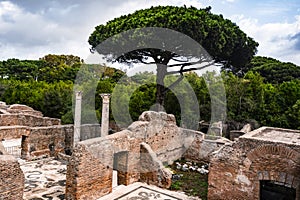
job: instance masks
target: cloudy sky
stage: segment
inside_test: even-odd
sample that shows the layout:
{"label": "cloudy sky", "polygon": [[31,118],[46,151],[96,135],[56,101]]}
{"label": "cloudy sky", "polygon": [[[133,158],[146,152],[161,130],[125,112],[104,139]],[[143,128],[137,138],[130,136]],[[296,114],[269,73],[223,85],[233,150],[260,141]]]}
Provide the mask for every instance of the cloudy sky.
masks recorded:
{"label": "cloudy sky", "polygon": [[86,59],[90,54],[89,49],[90,47],[87,41],[89,36],[93,31],[95,26],[99,24],[104,24],[105,22],[121,15],[128,14],[136,10],[157,5],[175,5],[180,6],[184,5],[188,6],[192,5],[198,8],[212,6],[212,12],[216,14],[220,14],[236,23],[248,35],[256,40],[260,45],[258,49],[258,55],[273,57],[282,61],[288,61],[300,65],[300,0],[208,0],[126,0],[28,0],[18,0],[4,1],[0,0],[0,60],[5,60],[9,58],[30,59],[37,59],[47,54],[71,54],[80,56],[82,59]]}

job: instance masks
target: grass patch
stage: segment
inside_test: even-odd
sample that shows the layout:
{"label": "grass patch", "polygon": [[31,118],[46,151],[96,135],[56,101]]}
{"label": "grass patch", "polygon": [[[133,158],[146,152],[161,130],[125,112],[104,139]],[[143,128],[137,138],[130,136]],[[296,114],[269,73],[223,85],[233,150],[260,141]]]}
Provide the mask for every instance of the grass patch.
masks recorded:
{"label": "grass patch", "polygon": [[[170,190],[177,190],[185,192],[187,195],[200,197],[202,200],[206,200],[207,198],[208,184],[208,175],[203,175],[196,171],[189,170],[184,172],[184,171],[179,170],[176,168],[176,164],[174,163],[173,165],[169,166],[176,175],[182,174],[182,176],[177,180],[172,180],[172,184],[171,185]],[[198,167],[202,165],[202,163],[197,163]],[[181,163],[185,163],[180,161],[179,161]]]}

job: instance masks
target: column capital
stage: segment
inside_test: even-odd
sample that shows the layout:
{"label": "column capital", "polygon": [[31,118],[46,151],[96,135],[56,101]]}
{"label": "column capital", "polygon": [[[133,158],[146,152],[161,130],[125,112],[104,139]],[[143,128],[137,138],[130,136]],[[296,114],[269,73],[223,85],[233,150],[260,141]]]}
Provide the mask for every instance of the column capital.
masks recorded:
{"label": "column capital", "polygon": [[103,100],[103,103],[109,103],[109,101],[111,94],[107,93],[104,93],[100,94],[100,95]]}
{"label": "column capital", "polygon": [[82,91],[75,91],[75,94],[76,98],[81,98],[82,96]]}

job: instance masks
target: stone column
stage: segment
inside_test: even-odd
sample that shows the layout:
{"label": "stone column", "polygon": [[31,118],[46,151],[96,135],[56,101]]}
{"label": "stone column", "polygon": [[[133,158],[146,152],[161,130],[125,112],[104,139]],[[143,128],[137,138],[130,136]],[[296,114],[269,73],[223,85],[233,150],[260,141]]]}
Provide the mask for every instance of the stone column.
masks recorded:
{"label": "stone column", "polygon": [[101,137],[108,135],[109,123],[109,102],[110,94],[106,93],[102,93],[104,94],[100,94],[102,98],[103,102],[102,106],[102,110],[101,127]]}
{"label": "stone column", "polygon": [[75,108],[74,125],[74,134],[73,145],[78,142],[80,141],[80,135],[81,119],[81,108],[82,96],[82,92],[80,91],[76,91],[75,102]]}

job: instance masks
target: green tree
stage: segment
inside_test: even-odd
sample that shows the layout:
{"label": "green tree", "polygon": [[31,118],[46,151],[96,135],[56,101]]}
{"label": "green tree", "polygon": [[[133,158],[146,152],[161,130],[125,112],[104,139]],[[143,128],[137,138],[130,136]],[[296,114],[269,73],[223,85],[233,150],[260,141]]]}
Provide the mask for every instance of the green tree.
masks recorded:
{"label": "green tree", "polygon": [[[178,53],[172,52],[166,50],[146,47],[131,51],[120,55],[109,50],[109,48],[104,50],[96,48],[100,43],[113,36],[128,30],[146,27],[158,27],[171,29],[182,33],[190,37],[203,46],[217,63],[222,63],[226,69],[232,70],[235,74],[244,73],[244,68],[256,52],[258,44],[251,38],[241,31],[237,25],[226,19],[221,15],[215,15],[210,12],[211,8],[199,9],[191,7],[158,6],[143,10],[140,10],[128,15],[117,18],[108,22],[104,25],[102,24],[96,27],[94,31],[89,38],[89,42],[93,50],[97,50],[99,53],[109,55],[107,60],[129,63],[133,63],[138,62],[148,64],[156,63],[157,67],[157,75],[156,84],[157,82],[156,101],[158,104],[163,105],[165,94],[167,90],[164,86],[164,78],[169,74],[181,73],[194,70],[195,68],[186,67],[196,64],[203,63],[203,59],[199,57],[195,60],[195,55],[190,54],[183,49],[180,51],[181,45],[179,37],[175,40],[168,38],[155,38],[152,32],[135,32],[127,38],[114,38],[121,41],[117,42],[116,49],[122,49],[121,44],[128,45],[125,43],[137,41],[139,46],[144,41],[139,41],[141,33],[144,37],[146,35],[154,41],[157,39],[162,40],[163,46],[169,42],[173,43],[172,49],[176,49],[180,52],[184,51],[184,59]],[[168,72],[167,67],[181,66],[180,70],[176,71]],[[171,61],[176,61],[178,64],[170,64]],[[184,78],[180,77],[175,83],[177,83]]]}
{"label": "green tree", "polygon": [[263,77],[264,77],[266,82],[273,83],[280,83],[293,80],[296,79],[300,79],[300,67],[292,63],[281,62],[275,59],[266,57],[256,56],[251,60],[251,61],[249,65],[248,66],[251,71],[257,72]]}
{"label": "green tree", "polygon": [[78,56],[70,55],[58,55],[48,54],[40,59],[40,61],[43,61],[43,65],[39,70],[39,80],[43,80],[49,82],[53,82],[62,80],[65,81],[70,80],[74,81],[76,77],[77,72],[78,72],[82,62]]}
{"label": "green tree", "polygon": [[37,78],[39,66],[40,63],[38,61],[30,60],[21,60],[13,58],[14,59],[9,59],[5,61],[2,61],[0,65],[0,77],[4,78],[5,79],[24,80],[34,80]]}

